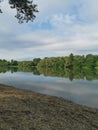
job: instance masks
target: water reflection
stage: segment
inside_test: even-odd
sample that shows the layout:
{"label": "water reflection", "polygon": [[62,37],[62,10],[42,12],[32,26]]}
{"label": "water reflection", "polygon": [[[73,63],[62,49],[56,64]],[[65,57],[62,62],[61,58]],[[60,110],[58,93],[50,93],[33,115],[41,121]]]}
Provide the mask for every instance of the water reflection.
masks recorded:
{"label": "water reflection", "polygon": [[47,69],[41,68],[39,71],[40,73],[45,75],[46,76],[54,76],[55,78],[55,76],[59,77],[63,77],[68,78],[71,80],[69,81],[73,81],[73,79],[82,79],[91,80],[89,81],[93,80],[98,79],[98,75],[97,70],[93,69],[94,70],[88,69],[81,70],[83,69],[79,70],[81,69],[68,69],[64,70],[62,69],[58,70],[60,69],[56,70],[58,69],[49,68]]}
{"label": "water reflection", "polygon": [[97,70],[89,70],[91,69],[85,70],[77,70],[79,69],[75,70],[74,69],[72,70],[68,69],[64,70],[59,70],[50,68],[46,69],[44,68],[38,69],[35,67],[0,67],[0,73],[6,73],[8,71],[12,72],[10,73],[19,72],[30,72],[36,75],[40,75],[43,74],[44,76],[59,77],[65,78],[69,78],[70,81],[73,81],[73,79],[83,79],[83,80],[85,79],[90,81],[92,80],[96,80],[98,79],[98,75]]}
{"label": "water reflection", "polygon": [[43,74],[42,75],[42,71],[39,71],[35,68],[0,68],[0,83],[3,84],[10,85],[18,88],[25,89],[51,95],[65,98],[69,100],[71,100],[77,103],[85,105],[94,107],[98,107],[98,75],[94,73],[96,72],[90,73],[92,72],[86,73],[78,73],[80,72],[74,73],[74,71],[68,71],[66,72],[62,71],[62,73],[52,71],[52,72],[44,70]]}

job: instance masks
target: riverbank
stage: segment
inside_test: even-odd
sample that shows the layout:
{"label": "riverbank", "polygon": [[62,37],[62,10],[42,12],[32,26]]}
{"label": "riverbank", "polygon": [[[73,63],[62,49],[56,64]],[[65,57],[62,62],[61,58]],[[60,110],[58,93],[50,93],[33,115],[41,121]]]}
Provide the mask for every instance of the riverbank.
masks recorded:
{"label": "riverbank", "polygon": [[66,100],[62,98],[59,98],[41,94],[24,90],[16,89],[16,88],[3,85],[0,85],[0,130],[98,130],[98,109],[94,108],[90,108],[85,106],[82,106]]}

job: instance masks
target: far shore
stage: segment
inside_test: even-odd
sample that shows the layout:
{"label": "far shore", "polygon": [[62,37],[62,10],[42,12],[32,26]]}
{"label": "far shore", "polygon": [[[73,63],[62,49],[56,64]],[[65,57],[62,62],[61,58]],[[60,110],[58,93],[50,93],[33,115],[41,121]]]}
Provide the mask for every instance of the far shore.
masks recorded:
{"label": "far shore", "polygon": [[37,93],[29,91],[18,89],[14,88],[14,87],[3,85],[1,83],[0,88],[0,130],[98,130],[98,109],[96,108],[92,108],[85,106],[79,105],[65,99],[47,95]]}

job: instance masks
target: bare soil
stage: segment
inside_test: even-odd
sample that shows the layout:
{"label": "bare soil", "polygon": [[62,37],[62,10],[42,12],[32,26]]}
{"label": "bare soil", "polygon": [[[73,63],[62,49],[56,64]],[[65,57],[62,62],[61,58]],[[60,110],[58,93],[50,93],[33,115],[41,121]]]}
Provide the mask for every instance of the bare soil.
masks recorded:
{"label": "bare soil", "polygon": [[0,85],[0,130],[98,130],[98,109],[94,108],[92,108],[76,104],[70,101],[66,100],[62,98],[54,97],[37,93],[24,90],[16,89],[16,88],[3,85]]}

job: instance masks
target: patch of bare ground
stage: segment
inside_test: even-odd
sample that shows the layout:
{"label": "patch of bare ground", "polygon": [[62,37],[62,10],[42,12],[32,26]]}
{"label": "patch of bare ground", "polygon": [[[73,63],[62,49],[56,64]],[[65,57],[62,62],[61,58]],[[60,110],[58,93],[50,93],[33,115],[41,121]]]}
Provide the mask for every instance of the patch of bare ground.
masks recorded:
{"label": "patch of bare ground", "polygon": [[72,102],[64,99],[36,93],[24,90],[16,89],[12,87],[9,87],[4,85],[0,85],[0,130],[98,130],[98,109],[94,108],[90,108],[85,106],[79,105]]}

